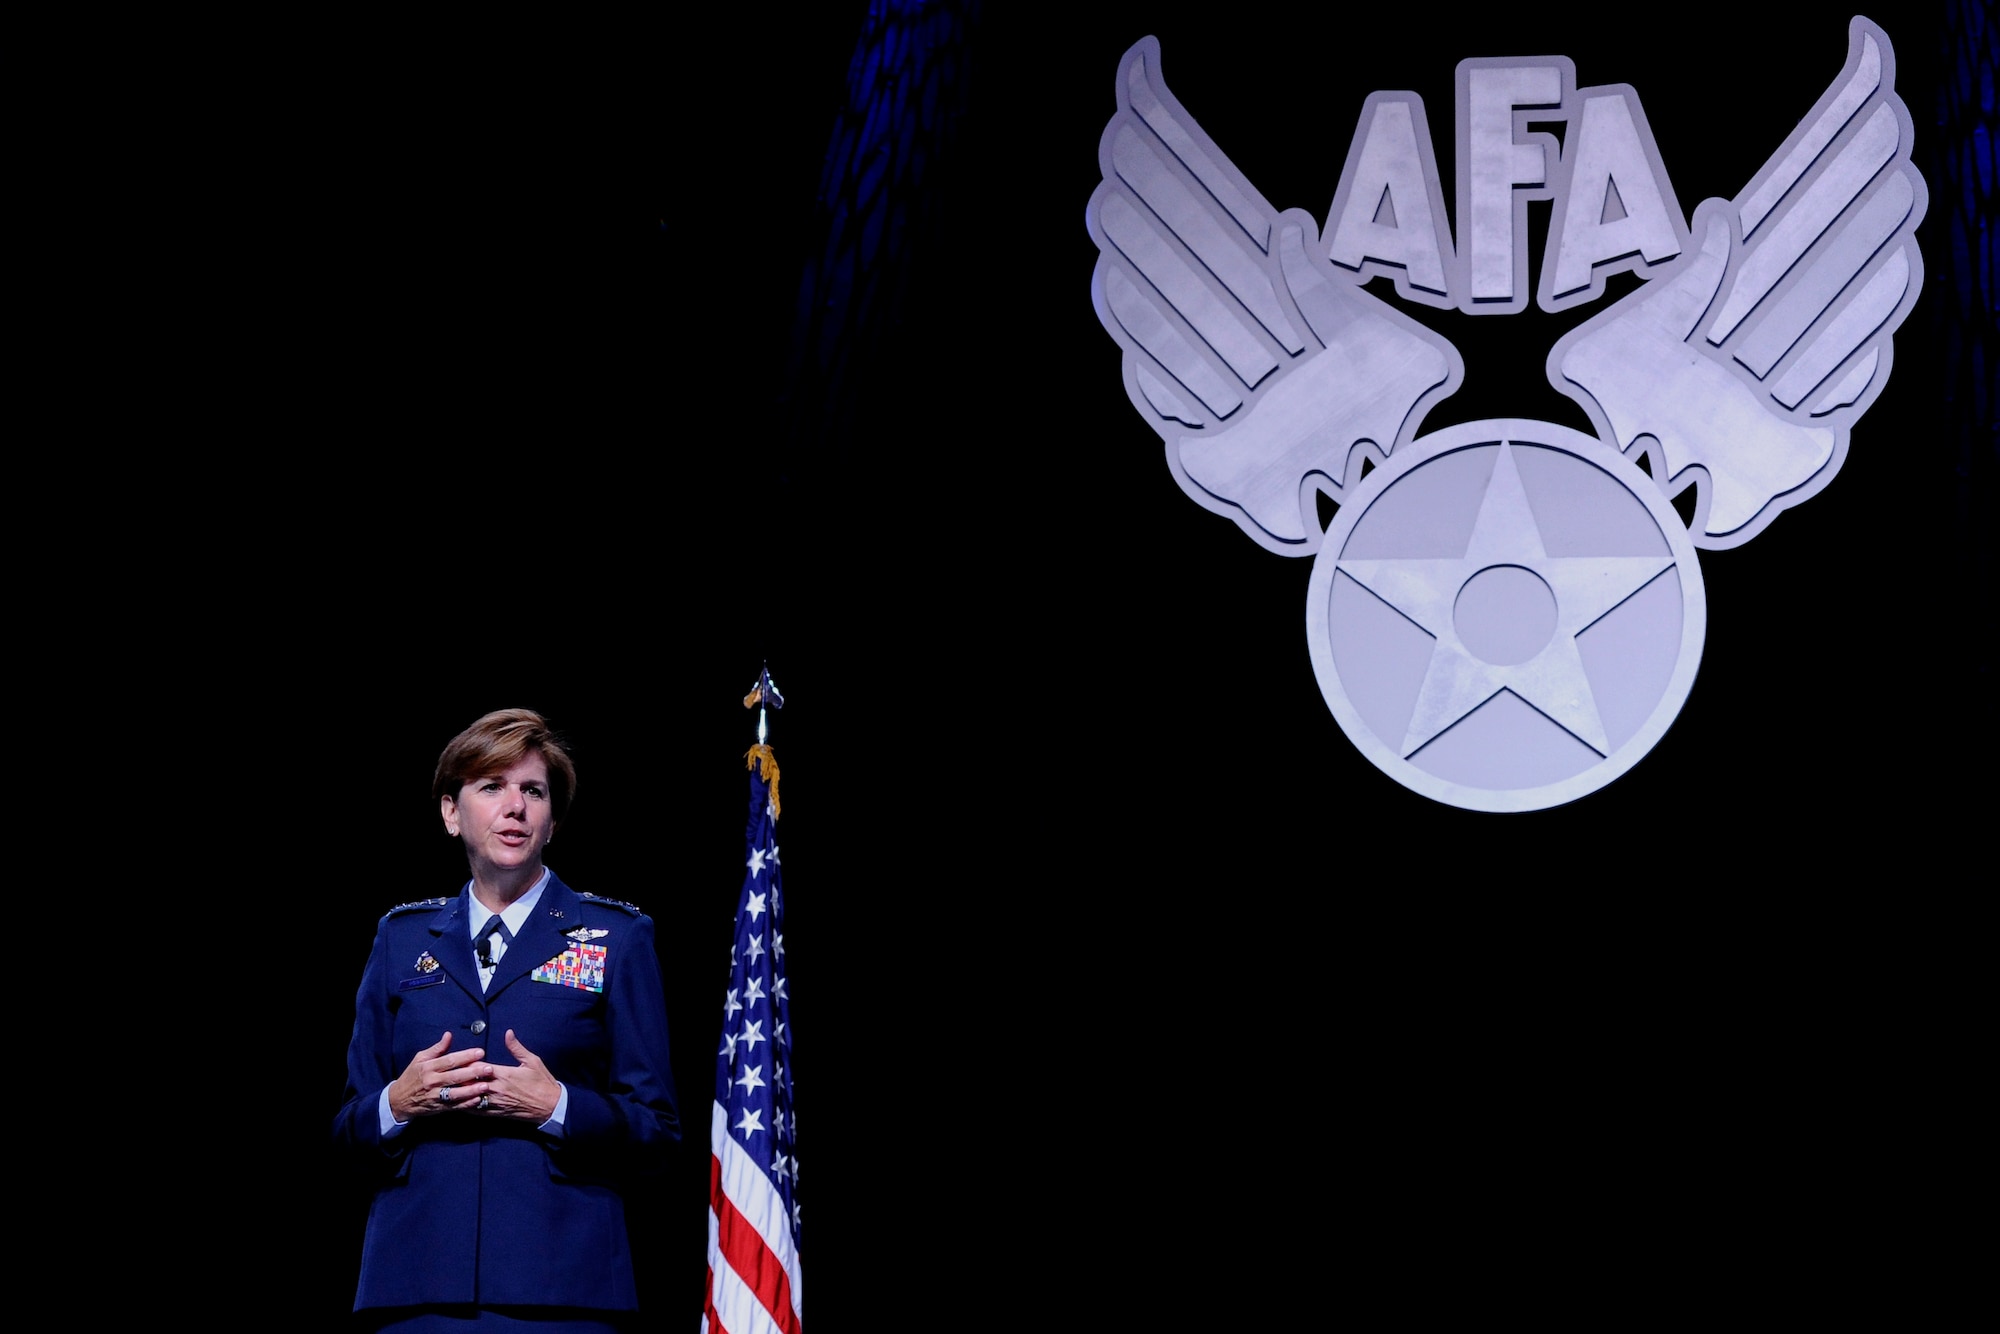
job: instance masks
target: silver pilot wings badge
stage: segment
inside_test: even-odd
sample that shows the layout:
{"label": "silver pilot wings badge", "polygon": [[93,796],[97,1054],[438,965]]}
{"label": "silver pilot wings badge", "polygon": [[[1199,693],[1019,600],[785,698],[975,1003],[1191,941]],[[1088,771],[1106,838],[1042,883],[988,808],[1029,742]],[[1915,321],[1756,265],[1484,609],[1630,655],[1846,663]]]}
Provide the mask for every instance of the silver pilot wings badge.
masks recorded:
{"label": "silver pilot wings badge", "polygon": [[[1546,808],[1588,795],[1631,769],[1665,733],[1690,693],[1705,640],[1706,602],[1696,548],[1734,548],[1828,484],[1844,462],[1851,426],[1877,397],[1891,370],[1892,338],[1922,286],[1915,232],[1928,196],[1911,160],[1912,118],[1894,91],[1893,49],[1877,24],[1854,18],[1846,67],[1786,141],[1733,200],[1706,199],[1685,223],[1634,89],[1578,86],[1567,58],[1468,58],[1456,67],[1456,238],[1451,234],[1421,97],[1380,91],[1366,98],[1327,221],[1270,206],[1166,87],[1157,40],[1143,38],[1123,56],[1086,221],[1100,252],[1091,291],[1100,321],[1122,348],[1124,384],[1184,493],[1274,553],[1313,558],[1306,621],[1314,672],[1338,725],[1368,760],[1405,787],[1449,805],[1494,812]],[[1526,419],[1484,420],[1419,435],[1427,411],[1462,385],[1464,364],[1451,343],[1362,286],[1387,276],[1399,299],[1480,316],[1521,312],[1528,301],[1527,200],[1552,201],[1537,304],[1557,312],[1601,298],[1609,275],[1630,270],[1644,283],[1557,341],[1546,358],[1549,381],[1583,408],[1597,435]],[[1691,524],[1670,502],[1695,486]],[[1339,506],[1322,530],[1319,495]],[[1527,125],[1562,121],[1562,139]]]}

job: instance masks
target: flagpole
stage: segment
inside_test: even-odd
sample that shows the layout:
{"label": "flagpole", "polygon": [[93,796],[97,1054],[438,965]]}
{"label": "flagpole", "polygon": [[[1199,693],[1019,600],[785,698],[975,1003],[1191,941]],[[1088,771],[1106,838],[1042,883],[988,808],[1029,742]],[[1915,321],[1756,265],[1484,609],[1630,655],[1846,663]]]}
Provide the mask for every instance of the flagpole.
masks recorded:
{"label": "flagpole", "polygon": [[729,983],[723,1007],[711,1125],[711,1177],[708,1274],[702,1334],[803,1333],[798,1174],[780,857],[774,829],[780,812],[778,765],[769,741],[768,711],[785,703],[765,665],[742,705],[758,709],[757,740],[745,755],[751,781],[745,869],[733,930]]}

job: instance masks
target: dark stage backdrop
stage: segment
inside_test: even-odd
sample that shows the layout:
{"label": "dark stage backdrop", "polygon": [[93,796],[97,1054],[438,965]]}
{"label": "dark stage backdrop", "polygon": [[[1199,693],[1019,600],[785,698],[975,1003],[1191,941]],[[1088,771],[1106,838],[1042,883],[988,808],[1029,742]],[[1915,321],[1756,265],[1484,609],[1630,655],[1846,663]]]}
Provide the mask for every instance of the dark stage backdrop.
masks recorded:
{"label": "dark stage backdrop", "polygon": [[[533,705],[575,739],[581,790],[548,860],[576,888],[636,901],[659,919],[688,1144],[679,1167],[637,1209],[639,1261],[653,1328],[692,1330],[705,1268],[706,1127],[755,720],[739,703],[765,660],[788,699],[771,736],[781,762],[807,1280],[819,1329],[1125,1328],[1162,1322],[1275,1329],[1316,1308],[1571,1307],[1587,1271],[1649,1308],[1695,1310],[1731,1276],[1822,1293],[1853,1283],[1855,1256],[1904,1252],[1882,1222],[1923,1212],[1917,1181],[1950,1169],[1969,903],[1991,860],[1967,816],[1991,782],[1981,604],[1956,496],[1934,291],[1897,335],[1894,372],[1833,483],[1740,550],[1702,554],[1710,617],[1701,673],[1675,726],[1628,776],[1565,808],[1480,816],[1422,800],[1380,775],[1347,743],[1319,695],[1303,629],[1309,562],[1274,557],[1178,491],[1089,302],[1095,251],[1083,225],[1120,54],[1156,34],[1169,87],[1270,201],[1325,217],[1363,98],[1376,89],[1421,91],[1450,188],[1453,65],[1464,56],[1568,54],[1582,83],[1636,87],[1683,207],[1738,191],[1842,68],[1849,7],[1759,0],[1635,21],[1607,6],[1194,11],[1120,1],[1076,13],[1003,7],[966,27],[963,119],[898,250],[908,286],[845,383],[847,427],[822,437],[790,432],[780,385],[800,268],[819,243],[818,172],[863,11],[850,3],[796,31],[664,33],[648,50],[620,177],[652,182],[662,217],[654,253],[534,235],[493,203],[537,187],[515,175],[472,182],[477,210],[403,137],[354,175],[456,219],[426,252],[363,242],[406,280],[384,365],[340,410],[422,440],[366,483],[334,480],[339,522],[246,525],[289,593],[242,598],[217,666],[246,775],[279,797],[241,882],[271,913],[270,950],[307,949],[303,998],[272,1009],[263,1041],[297,1071],[273,1117],[287,1219],[307,1220],[311,1245],[245,1221],[246,1284],[279,1272],[311,1322],[336,1327],[352,1296],[363,1212],[326,1148],[356,984],[379,913],[462,882],[427,791],[438,749],[486,708]],[[1589,427],[1543,377],[1548,345],[1601,304],[1564,316],[1438,317],[1465,356],[1466,382],[1424,425],[1515,415]],[[1920,138],[1932,133],[1940,5],[1881,11]]]}

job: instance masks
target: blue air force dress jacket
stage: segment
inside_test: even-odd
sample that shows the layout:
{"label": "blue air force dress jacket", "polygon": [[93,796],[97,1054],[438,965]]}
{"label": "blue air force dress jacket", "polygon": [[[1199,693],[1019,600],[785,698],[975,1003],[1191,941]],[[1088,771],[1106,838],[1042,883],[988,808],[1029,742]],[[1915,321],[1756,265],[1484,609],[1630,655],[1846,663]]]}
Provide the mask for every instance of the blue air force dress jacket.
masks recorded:
{"label": "blue air force dress jacket", "polygon": [[[507,946],[488,989],[481,992],[467,913],[480,910],[468,894],[402,906],[382,917],[357,998],[344,1101],[335,1121],[335,1138],[380,1179],[366,1225],[356,1309],[443,1303],[524,1304],[630,1310],[637,1301],[621,1191],[658,1167],[679,1135],[653,921],[630,904],[577,894],[551,875],[529,921]],[[420,1117],[386,1140],[380,1135],[378,1097],[422,1050],[450,1031],[453,1052],[480,1046],[495,1066],[518,1065],[503,1040],[508,1028],[569,1090],[564,1134],[556,1139],[525,1123],[453,1114]]]}

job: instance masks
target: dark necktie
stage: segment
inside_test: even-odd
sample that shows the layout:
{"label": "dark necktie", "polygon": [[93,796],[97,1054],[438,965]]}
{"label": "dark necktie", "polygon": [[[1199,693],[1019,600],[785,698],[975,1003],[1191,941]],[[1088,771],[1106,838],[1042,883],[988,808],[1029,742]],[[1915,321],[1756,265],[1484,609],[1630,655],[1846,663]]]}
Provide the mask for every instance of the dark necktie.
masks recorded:
{"label": "dark necktie", "polygon": [[476,950],[481,968],[491,970],[498,961],[493,952],[492,938],[497,931],[500,944],[500,953],[504,954],[506,946],[511,940],[511,934],[499,914],[493,914],[481,929],[477,938]]}

